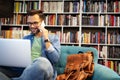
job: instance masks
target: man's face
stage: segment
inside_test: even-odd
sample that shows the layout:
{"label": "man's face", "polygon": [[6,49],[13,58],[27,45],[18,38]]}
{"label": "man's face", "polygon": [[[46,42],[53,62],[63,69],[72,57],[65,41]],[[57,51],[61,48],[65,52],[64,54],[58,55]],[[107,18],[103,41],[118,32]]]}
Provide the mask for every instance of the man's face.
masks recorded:
{"label": "man's face", "polygon": [[32,16],[28,16],[27,21],[28,26],[29,25],[30,30],[33,34],[37,34],[39,31],[39,29],[38,29],[40,26],[42,20],[38,17],[40,16],[36,14]]}

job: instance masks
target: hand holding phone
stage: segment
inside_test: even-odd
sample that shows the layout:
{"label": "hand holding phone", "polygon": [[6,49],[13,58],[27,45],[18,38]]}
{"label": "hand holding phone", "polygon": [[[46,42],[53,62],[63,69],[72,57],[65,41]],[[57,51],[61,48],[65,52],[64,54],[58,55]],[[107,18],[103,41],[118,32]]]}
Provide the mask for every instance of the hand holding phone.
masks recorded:
{"label": "hand holding phone", "polygon": [[44,35],[44,39],[48,39],[48,30],[44,28],[45,26],[45,25],[44,21],[42,21],[39,29],[40,31],[41,32],[42,32],[43,37]]}
{"label": "hand holding phone", "polygon": [[42,28],[46,27],[45,26],[45,25],[44,21],[42,21],[40,26],[39,31],[42,32]]}

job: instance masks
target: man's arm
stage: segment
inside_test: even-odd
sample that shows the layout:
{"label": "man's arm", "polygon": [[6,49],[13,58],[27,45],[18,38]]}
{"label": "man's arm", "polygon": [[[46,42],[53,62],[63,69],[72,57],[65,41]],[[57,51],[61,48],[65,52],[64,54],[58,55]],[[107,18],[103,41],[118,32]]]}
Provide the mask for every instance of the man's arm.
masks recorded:
{"label": "man's arm", "polygon": [[[48,48],[46,48],[46,54],[49,60],[54,64],[58,62],[60,56],[60,48],[61,48],[59,39],[57,35],[51,35],[49,37],[50,42],[47,42],[47,43],[45,42],[46,47],[48,47]],[[49,46],[49,47],[48,46]]]}

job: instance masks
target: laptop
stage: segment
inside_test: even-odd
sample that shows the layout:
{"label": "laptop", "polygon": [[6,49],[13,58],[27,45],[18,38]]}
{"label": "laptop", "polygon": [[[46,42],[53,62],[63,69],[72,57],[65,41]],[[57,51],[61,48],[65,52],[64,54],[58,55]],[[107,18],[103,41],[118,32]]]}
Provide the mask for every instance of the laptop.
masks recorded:
{"label": "laptop", "polygon": [[30,65],[32,61],[31,58],[31,47],[30,40],[20,39],[6,39],[0,38],[0,66],[4,66],[15,67],[25,67],[29,65],[29,63]]}

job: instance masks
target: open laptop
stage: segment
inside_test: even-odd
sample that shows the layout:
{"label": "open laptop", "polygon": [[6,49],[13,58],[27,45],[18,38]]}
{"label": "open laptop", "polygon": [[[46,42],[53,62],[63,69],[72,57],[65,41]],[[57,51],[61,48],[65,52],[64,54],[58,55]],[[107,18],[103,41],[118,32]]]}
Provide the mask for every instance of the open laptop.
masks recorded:
{"label": "open laptop", "polygon": [[25,67],[29,65],[30,63],[31,65],[31,45],[29,40],[19,39],[6,39],[0,38],[0,66],[4,66],[17,67]]}

